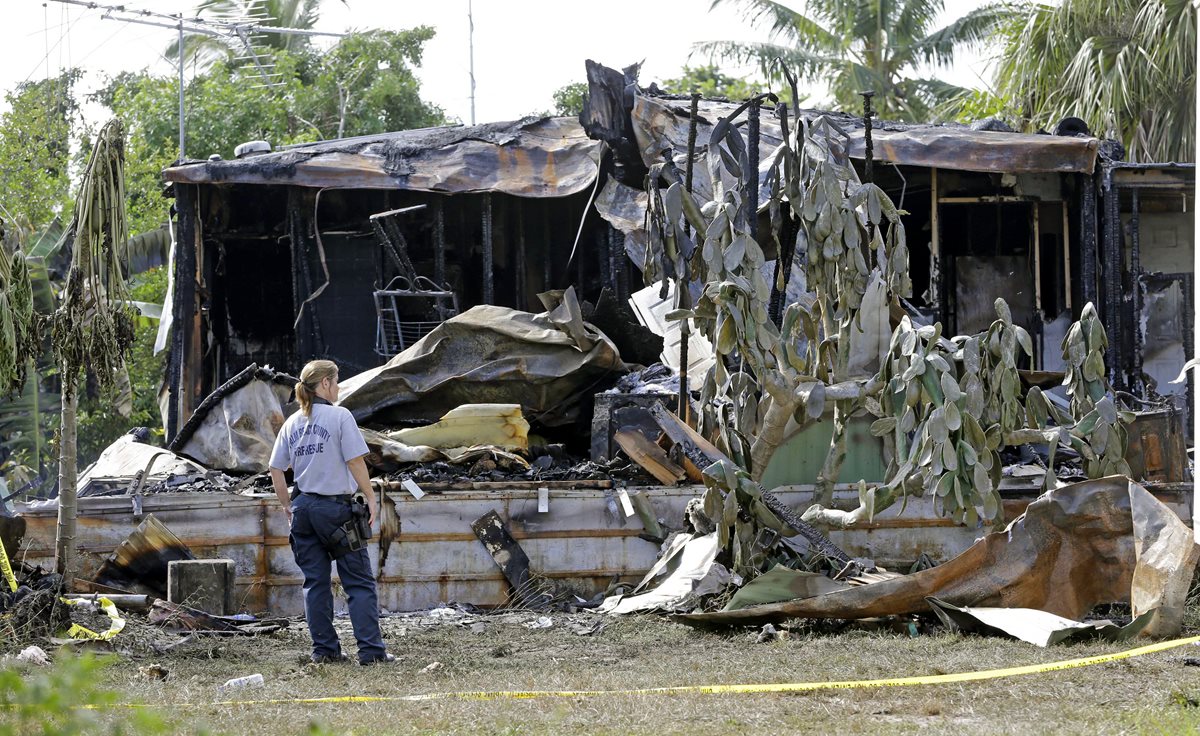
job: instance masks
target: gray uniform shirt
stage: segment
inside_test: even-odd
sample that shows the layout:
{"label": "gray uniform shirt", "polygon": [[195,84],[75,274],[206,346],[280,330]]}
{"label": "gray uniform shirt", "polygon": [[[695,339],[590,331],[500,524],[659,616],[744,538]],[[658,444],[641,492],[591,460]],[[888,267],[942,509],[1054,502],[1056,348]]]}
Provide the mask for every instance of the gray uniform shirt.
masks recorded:
{"label": "gray uniform shirt", "polygon": [[346,464],[350,460],[368,454],[368,448],[350,410],[326,403],[313,403],[310,416],[298,411],[287,419],[276,438],[269,466],[279,470],[293,469],[295,486],[304,493],[324,495],[337,495],[353,493],[358,487]]}

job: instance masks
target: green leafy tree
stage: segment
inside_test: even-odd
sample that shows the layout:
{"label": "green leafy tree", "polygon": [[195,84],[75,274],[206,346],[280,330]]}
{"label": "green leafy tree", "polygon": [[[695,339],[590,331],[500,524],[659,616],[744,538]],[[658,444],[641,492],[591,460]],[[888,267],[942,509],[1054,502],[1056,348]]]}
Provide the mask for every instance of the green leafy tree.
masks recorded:
{"label": "green leafy tree", "polygon": [[771,82],[781,82],[777,59],[795,71],[801,81],[827,83],[835,102],[843,108],[856,109],[862,104],[857,94],[865,89],[876,92],[874,107],[885,118],[913,121],[929,120],[936,106],[963,93],[963,89],[935,78],[914,76],[923,65],[946,66],[952,63],[957,50],[985,42],[1012,13],[1006,4],[996,3],[975,9],[940,29],[933,26],[945,3],[941,0],[904,0],[900,2],[846,2],[842,0],[807,0],[798,11],[773,0],[713,0],[712,8],[729,5],[738,7],[750,23],[767,28],[768,40],[761,42],[710,41],[696,45],[696,51],[742,63],[754,63]]}
{"label": "green leafy tree", "polygon": [[[116,79],[104,94],[115,116],[124,121],[128,130],[126,200],[131,231],[138,234],[161,226],[168,219],[169,201],[163,197],[162,170],[176,162],[178,155],[178,132],[177,81],[170,77],[140,73]],[[187,150],[203,156],[214,154],[231,157],[234,146],[246,140],[266,139],[278,144],[314,140],[319,136],[288,112],[286,97],[274,90],[241,84],[235,72],[226,65],[219,65],[190,83],[185,91],[187,107]]]}
{"label": "green leafy tree", "polygon": [[663,80],[661,87],[664,91],[673,94],[687,95],[695,91],[705,98],[724,98],[734,101],[743,100],[766,91],[766,85],[725,74],[715,64],[696,66],[684,66],[680,77]]}
{"label": "green leafy tree", "polygon": [[[269,87],[246,83],[233,63],[219,63],[190,82],[185,91],[186,117],[186,148],[192,155],[232,157],[234,147],[243,141],[261,139],[280,145],[443,124],[442,110],[423,101],[413,68],[420,64],[422,47],[435,33],[430,27],[401,31],[380,31],[346,36],[325,53],[310,49],[297,53],[280,51],[274,56],[280,83]],[[178,82],[172,77],[139,73],[116,77],[96,98],[126,123],[129,131],[126,188],[131,231],[138,234],[159,227],[166,221],[169,203],[162,195],[161,171],[178,159]]]}
{"label": "green leafy tree", "polygon": [[409,129],[441,124],[445,121],[441,109],[422,100],[420,96],[420,84],[413,70],[421,64],[424,44],[435,36],[434,29],[426,25],[403,31],[374,31],[353,34],[342,39],[326,53],[306,52],[290,81],[297,113],[324,138],[336,138]]}
{"label": "green leafy tree", "polygon": [[12,237],[28,247],[31,236],[58,217],[69,219],[71,202],[70,193],[70,175],[72,130],[79,122],[77,101],[74,96],[74,87],[80,76],[80,70],[69,70],[56,77],[22,84],[5,95],[8,110],[0,116],[0,191],[9,195],[3,197],[3,213]]}
{"label": "green leafy tree", "polygon": [[1007,25],[1005,46],[997,72],[997,93],[1019,112],[1023,124],[1027,129],[1051,128],[1065,116],[1084,118],[1096,133],[1121,140],[1131,161],[1193,161],[1195,154],[1197,9],[1189,0],[1065,0],[1055,5],[1025,2],[1018,14],[1022,21]]}
{"label": "green leafy tree", "polygon": [[553,93],[554,115],[563,116],[577,117],[581,114],[584,102],[588,93],[588,84],[581,82],[576,82],[561,87]]}

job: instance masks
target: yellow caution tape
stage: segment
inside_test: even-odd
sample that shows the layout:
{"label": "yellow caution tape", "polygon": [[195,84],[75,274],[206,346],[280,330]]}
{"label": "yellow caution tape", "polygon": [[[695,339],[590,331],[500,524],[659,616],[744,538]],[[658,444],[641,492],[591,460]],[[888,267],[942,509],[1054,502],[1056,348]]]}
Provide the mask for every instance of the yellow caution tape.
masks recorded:
{"label": "yellow caution tape", "polygon": [[[743,694],[761,694],[812,691],[828,689],[848,689],[946,684],[979,681],[1079,668],[1137,657],[1200,642],[1199,635],[1144,646],[1116,653],[1018,667],[949,674],[866,680],[726,685],[699,685],[610,690],[457,691],[398,696],[343,696],[227,701],[207,703],[171,703],[170,707],[210,707],[301,704],[405,702],[440,700],[480,700],[558,698],[571,698],[624,695]],[[118,703],[118,707],[155,707],[147,703]]]}
{"label": "yellow caution tape", "polygon": [[18,588],[18,584],[2,540],[0,540],[0,569],[11,590],[15,592]]}
{"label": "yellow caution tape", "polygon": [[[80,640],[110,640],[125,628],[126,622],[120,615],[114,603],[106,597],[97,597],[94,602],[101,610],[109,616],[111,623],[108,630],[99,633],[78,624],[72,623],[65,634],[69,638]],[[86,599],[75,599],[59,598],[62,602],[68,605],[91,605],[93,601]]]}

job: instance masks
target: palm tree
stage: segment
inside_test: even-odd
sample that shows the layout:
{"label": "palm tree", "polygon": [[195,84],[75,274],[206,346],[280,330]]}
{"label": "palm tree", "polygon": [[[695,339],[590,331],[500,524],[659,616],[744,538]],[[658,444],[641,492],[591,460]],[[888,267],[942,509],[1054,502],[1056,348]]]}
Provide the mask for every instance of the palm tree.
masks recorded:
{"label": "palm tree", "polygon": [[[202,0],[196,7],[196,15],[203,18],[219,19],[226,18],[261,18],[256,24],[266,27],[312,29],[319,18],[319,6],[322,0]],[[243,54],[246,46],[235,36],[224,37],[204,34],[184,34],[185,60],[204,69],[219,61]],[[307,35],[264,33],[255,42],[256,49],[296,51],[304,47],[311,41]],[[178,59],[179,43],[176,39],[167,47],[167,58]]]}
{"label": "palm tree", "polygon": [[922,64],[950,65],[958,48],[975,45],[988,38],[1011,15],[1007,5],[998,2],[973,10],[941,29],[932,28],[945,3],[941,0],[806,0],[798,11],[771,0],[713,0],[712,6],[737,5],[751,24],[768,27],[768,42],[712,41],[695,45],[695,51],[742,63],[754,63],[769,80],[778,82],[781,76],[776,59],[792,69],[801,81],[826,82],[835,101],[845,108],[857,108],[861,103],[858,92],[870,89],[877,94],[874,106],[882,117],[912,121],[928,121],[934,107],[966,91],[961,88],[932,78],[912,78]]}
{"label": "palm tree", "polygon": [[1190,0],[1064,0],[1057,6],[1029,3],[1023,9],[1024,21],[1011,27],[997,73],[997,93],[1019,111],[1027,128],[1050,128],[1063,117],[1074,116],[1085,120],[1096,133],[1122,141],[1130,161],[1193,161],[1195,153],[1196,75],[1196,9]]}

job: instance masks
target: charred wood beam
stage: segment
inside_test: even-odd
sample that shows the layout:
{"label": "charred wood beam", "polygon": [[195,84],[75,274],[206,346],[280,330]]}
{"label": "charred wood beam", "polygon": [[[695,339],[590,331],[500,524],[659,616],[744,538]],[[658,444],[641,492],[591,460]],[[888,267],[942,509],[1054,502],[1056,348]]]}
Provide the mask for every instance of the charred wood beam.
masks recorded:
{"label": "charred wood beam", "polygon": [[445,224],[444,201],[440,195],[434,195],[432,200],[434,217],[433,239],[434,271],[434,281],[440,288],[446,284],[446,268],[445,251],[446,247],[445,234]]}
{"label": "charred wood beam", "polygon": [[609,248],[610,256],[613,268],[614,280],[613,288],[615,297],[620,301],[625,300],[629,294],[628,278],[624,245],[624,234],[611,225],[608,229]]}
{"label": "charred wood beam", "polygon": [[[292,268],[290,269],[292,278],[293,314],[300,314],[304,300],[300,262],[304,257],[302,238],[303,219],[301,213],[304,207],[303,198],[303,189],[296,187],[288,187],[288,212],[286,225]],[[311,332],[297,327],[293,347],[294,357],[297,361],[311,354],[312,350]]]}
{"label": "charred wood beam", "polygon": [[[1194,282],[1194,273],[1186,272],[1179,275],[1184,299],[1184,307],[1182,311],[1183,323],[1183,344],[1185,356],[1185,361],[1195,359],[1194,326],[1195,303]],[[1188,370],[1187,375],[1187,421],[1185,425],[1189,429],[1193,426],[1192,419],[1195,409],[1195,371]]]}
{"label": "charred wood beam", "polygon": [[1081,270],[1081,290],[1084,305],[1089,302],[1094,304],[1098,303],[1097,282],[1097,262],[1098,258],[1097,237],[1097,198],[1095,177],[1085,175],[1082,179],[1080,202],[1080,226],[1079,230]]}
{"label": "charred wood beam", "polygon": [[1141,321],[1142,302],[1141,295],[1142,284],[1141,279],[1142,275],[1140,245],[1140,206],[1139,189],[1131,188],[1131,257],[1132,305],[1132,370],[1130,390],[1141,398],[1145,398],[1144,382],[1142,378],[1143,366],[1142,344],[1143,340]]}
{"label": "charred wood beam", "polygon": [[483,281],[482,292],[484,304],[494,304],[493,226],[492,196],[489,192],[483,195],[481,227],[482,231],[482,256]]}
{"label": "charred wood beam", "polygon": [[553,288],[554,276],[553,259],[555,251],[551,244],[551,235],[550,214],[546,205],[540,204],[542,226],[541,230],[542,238],[541,247],[543,266],[543,292]]}
{"label": "charred wood beam", "polygon": [[1109,338],[1106,360],[1111,382],[1118,389],[1125,389],[1125,370],[1121,308],[1124,297],[1122,282],[1124,259],[1121,244],[1119,201],[1119,187],[1113,182],[1111,171],[1105,171],[1103,182],[1103,261],[1102,265],[1103,283],[1102,295],[1104,322]]}
{"label": "charred wood beam", "polygon": [[514,271],[515,275],[514,287],[515,291],[515,307],[521,310],[525,309],[527,288],[526,283],[526,260],[527,262],[525,223],[524,212],[525,208],[523,204],[516,206],[516,251]]}
{"label": "charred wood beam", "polygon": [[182,416],[190,409],[187,393],[190,378],[187,374],[188,363],[186,353],[191,343],[195,302],[197,209],[196,205],[197,187],[178,184],[174,185],[177,225],[174,265],[174,291],[172,309],[172,344],[170,360],[169,392],[170,396],[166,432],[168,440],[178,433]]}
{"label": "charred wood beam", "polygon": [[312,219],[309,219],[307,206],[302,211],[301,218],[296,234],[296,251],[302,284],[302,300],[303,316],[309,323],[309,338],[312,352],[303,358],[306,360],[314,356],[325,356],[326,349],[322,327],[316,305],[312,303],[303,305],[315,289],[308,256],[310,240],[310,224],[314,235],[316,230],[316,209],[319,205],[319,192],[314,202],[312,212]]}

